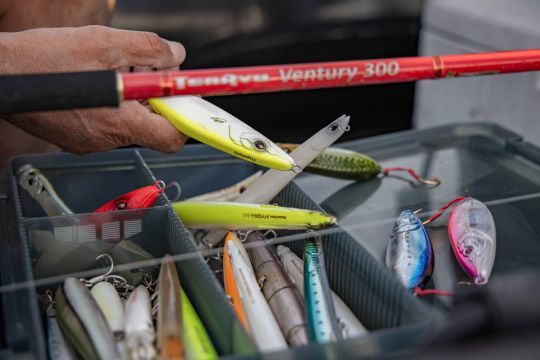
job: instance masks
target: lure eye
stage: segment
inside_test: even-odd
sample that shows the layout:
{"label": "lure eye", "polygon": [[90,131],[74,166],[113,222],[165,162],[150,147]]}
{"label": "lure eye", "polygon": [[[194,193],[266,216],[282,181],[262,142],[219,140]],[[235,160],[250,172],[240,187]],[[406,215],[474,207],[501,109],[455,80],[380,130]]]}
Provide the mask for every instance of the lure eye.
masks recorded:
{"label": "lure eye", "polygon": [[266,150],[266,144],[261,140],[256,140],[253,144],[257,150],[262,151]]}
{"label": "lure eye", "polygon": [[123,200],[121,201],[119,201],[116,206],[116,210],[123,210],[127,208],[127,202]]}
{"label": "lure eye", "polygon": [[473,247],[471,246],[466,246],[463,251],[465,256],[469,256],[473,251]]}
{"label": "lure eye", "polygon": [[337,123],[333,123],[329,126],[329,130],[332,132],[334,132],[338,130],[339,129],[339,125]]}

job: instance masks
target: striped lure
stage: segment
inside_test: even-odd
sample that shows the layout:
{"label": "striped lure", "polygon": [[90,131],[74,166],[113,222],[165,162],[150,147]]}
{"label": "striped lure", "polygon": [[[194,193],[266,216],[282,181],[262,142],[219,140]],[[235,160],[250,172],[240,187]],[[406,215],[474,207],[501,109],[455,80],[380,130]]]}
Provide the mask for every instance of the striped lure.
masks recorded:
{"label": "striped lure", "polygon": [[340,334],[339,327],[330,293],[330,289],[326,273],[320,239],[308,240],[305,241],[304,250],[304,284],[306,309],[309,331],[311,340],[317,343],[326,343],[335,341],[340,338]]}

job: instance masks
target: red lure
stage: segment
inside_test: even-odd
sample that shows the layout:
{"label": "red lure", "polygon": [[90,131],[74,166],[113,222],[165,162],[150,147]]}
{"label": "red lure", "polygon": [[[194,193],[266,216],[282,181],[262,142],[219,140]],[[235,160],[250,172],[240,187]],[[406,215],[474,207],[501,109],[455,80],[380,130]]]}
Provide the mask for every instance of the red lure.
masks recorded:
{"label": "red lure", "polygon": [[147,186],[131,191],[112,200],[103,205],[94,211],[94,213],[101,212],[106,212],[119,210],[138,209],[142,209],[150,207],[155,203],[160,193],[163,193],[165,187],[163,181],[156,181],[153,185]]}

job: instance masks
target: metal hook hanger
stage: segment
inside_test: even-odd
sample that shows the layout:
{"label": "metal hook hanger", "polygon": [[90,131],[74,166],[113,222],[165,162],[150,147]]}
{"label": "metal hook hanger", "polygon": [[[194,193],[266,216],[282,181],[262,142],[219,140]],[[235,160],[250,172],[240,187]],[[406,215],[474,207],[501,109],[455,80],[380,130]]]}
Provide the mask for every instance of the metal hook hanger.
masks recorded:
{"label": "metal hook hanger", "polygon": [[113,271],[114,267],[114,263],[112,257],[108,254],[102,254],[98,256],[97,256],[95,260],[97,261],[103,258],[107,258],[108,259],[110,263],[110,267],[105,274],[100,275],[92,278],[88,280],[86,279],[80,279],[87,287],[91,287],[97,283],[105,280],[110,276]]}

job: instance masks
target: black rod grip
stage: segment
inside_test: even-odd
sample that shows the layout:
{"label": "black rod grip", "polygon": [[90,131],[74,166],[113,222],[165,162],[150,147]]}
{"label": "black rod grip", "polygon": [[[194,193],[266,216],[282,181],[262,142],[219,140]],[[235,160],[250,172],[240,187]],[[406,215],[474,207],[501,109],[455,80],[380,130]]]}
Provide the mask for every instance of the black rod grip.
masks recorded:
{"label": "black rod grip", "polygon": [[23,112],[67,109],[112,106],[117,107],[119,103],[119,98],[116,72],[112,70],[100,71],[69,73],[60,73],[0,76],[0,114]]}

